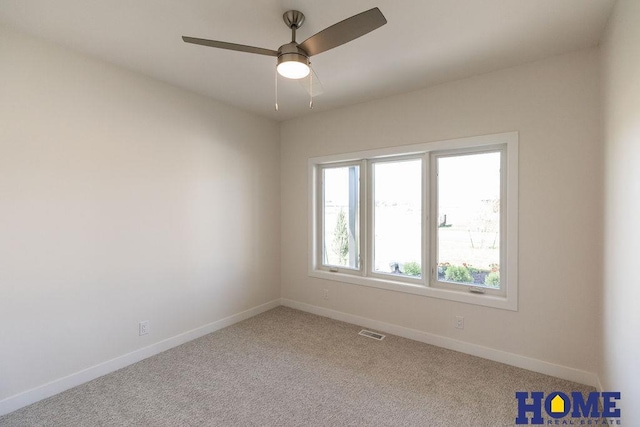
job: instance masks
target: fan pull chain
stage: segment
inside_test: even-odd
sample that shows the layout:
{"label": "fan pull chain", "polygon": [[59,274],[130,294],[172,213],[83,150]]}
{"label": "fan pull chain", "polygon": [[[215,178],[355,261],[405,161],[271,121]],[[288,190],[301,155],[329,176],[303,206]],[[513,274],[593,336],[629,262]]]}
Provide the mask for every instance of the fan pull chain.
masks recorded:
{"label": "fan pull chain", "polygon": [[310,86],[310,91],[309,89],[310,99],[309,108],[312,109],[313,109],[313,69],[311,68],[311,64],[309,64],[310,70],[310,75],[309,73],[310,80],[309,78]]}
{"label": "fan pull chain", "polygon": [[276,113],[279,109],[278,104],[278,75],[277,68],[274,68],[275,72],[275,105],[274,105]]}

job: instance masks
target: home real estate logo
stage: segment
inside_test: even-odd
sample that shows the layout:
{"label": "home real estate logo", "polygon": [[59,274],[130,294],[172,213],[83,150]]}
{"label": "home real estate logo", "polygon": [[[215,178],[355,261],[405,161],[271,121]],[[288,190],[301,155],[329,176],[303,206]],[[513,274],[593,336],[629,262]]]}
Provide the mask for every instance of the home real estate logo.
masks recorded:
{"label": "home real estate logo", "polygon": [[[619,392],[590,392],[586,396],[580,392],[571,392],[570,396],[562,392],[556,391],[550,393],[545,397],[544,392],[515,392],[518,403],[518,415],[515,421],[516,425],[530,424],[535,425],[582,425],[586,426],[621,425],[620,417],[621,410],[616,406],[621,397]],[[543,416],[543,408],[548,418]]]}

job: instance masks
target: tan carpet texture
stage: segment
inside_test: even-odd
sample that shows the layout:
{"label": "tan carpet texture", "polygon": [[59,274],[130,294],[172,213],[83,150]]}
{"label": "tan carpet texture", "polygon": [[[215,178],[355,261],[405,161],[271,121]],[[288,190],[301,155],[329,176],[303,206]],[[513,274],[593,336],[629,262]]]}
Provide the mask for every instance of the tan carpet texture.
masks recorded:
{"label": "tan carpet texture", "polygon": [[517,412],[516,391],[593,391],[593,388],[391,335],[380,341],[358,335],[361,327],[282,307],[270,311],[185,344],[12,413],[0,418],[0,426],[513,426]]}

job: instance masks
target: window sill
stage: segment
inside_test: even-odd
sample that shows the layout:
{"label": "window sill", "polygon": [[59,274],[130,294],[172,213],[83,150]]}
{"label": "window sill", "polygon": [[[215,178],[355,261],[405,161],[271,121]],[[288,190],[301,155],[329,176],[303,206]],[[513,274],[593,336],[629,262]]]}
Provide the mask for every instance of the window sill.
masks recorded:
{"label": "window sill", "polygon": [[436,288],[396,281],[377,278],[357,276],[343,273],[312,269],[309,272],[309,276],[320,279],[329,280],[393,291],[459,302],[501,309],[513,311],[518,311],[517,306],[517,297],[507,295],[506,297],[493,295],[468,293],[463,291]]}

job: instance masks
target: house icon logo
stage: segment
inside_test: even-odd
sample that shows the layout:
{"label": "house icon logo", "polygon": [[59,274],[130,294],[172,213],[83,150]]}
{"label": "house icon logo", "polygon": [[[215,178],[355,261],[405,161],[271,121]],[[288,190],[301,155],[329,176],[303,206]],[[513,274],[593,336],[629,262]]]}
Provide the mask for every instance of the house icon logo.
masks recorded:
{"label": "house icon logo", "polygon": [[549,412],[557,414],[559,413],[564,414],[565,412],[565,400],[560,396],[562,395],[558,394],[552,399],[551,400],[551,411]]}

